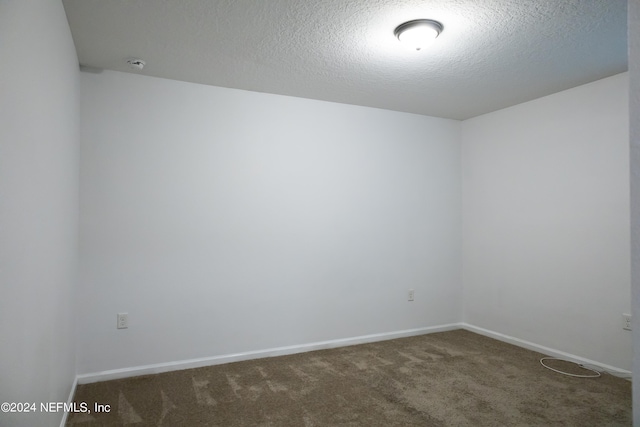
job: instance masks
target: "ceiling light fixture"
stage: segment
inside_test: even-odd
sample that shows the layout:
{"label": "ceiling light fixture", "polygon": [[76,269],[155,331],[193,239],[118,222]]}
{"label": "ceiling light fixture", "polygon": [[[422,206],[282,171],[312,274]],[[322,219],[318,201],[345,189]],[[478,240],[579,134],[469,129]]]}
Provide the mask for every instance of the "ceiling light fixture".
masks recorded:
{"label": "ceiling light fixture", "polygon": [[144,60],[136,58],[131,58],[126,61],[126,62],[129,66],[131,68],[135,70],[141,71],[147,63]]}
{"label": "ceiling light fixture", "polygon": [[419,50],[430,44],[436,39],[443,29],[442,24],[436,21],[427,19],[420,19],[406,22],[400,25],[395,29],[394,34],[401,42],[417,50]]}

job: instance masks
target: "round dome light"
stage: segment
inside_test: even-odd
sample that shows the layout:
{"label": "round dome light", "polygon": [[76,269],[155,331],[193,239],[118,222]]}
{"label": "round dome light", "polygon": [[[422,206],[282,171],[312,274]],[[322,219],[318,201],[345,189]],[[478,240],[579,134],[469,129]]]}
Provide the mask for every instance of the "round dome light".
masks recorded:
{"label": "round dome light", "polygon": [[400,25],[395,29],[394,34],[402,43],[415,49],[415,50],[419,50],[433,42],[438,36],[443,29],[442,24],[436,21],[427,19],[420,19],[406,22]]}

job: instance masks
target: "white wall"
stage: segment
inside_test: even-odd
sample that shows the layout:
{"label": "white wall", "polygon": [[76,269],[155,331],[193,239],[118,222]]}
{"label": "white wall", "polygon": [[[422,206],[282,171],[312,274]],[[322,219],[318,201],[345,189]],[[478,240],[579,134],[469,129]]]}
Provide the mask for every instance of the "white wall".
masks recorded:
{"label": "white wall", "polygon": [[628,93],[628,75],[624,73],[609,78],[465,121],[462,126],[463,216],[463,255],[464,313],[466,323],[624,369],[631,370],[631,333],[621,329],[621,315],[630,311]]}
{"label": "white wall", "polygon": [[628,25],[629,59],[630,126],[631,158],[630,164],[631,172],[631,213],[632,289],[633,337],[634,348],[633,367],[633,396],[634,426],[640,426],[640,220],[640,160],[640,0],[630,0],[628,4]]}
{"label": "white wall", "polygon": [[[81,230],[81,320],[79,372],[83,373],[256,350],[457,322],[461,319],[460,237],[461,205],[459,122],[382,110],[220,88],[107,71],[97,74],[81,73],[82,91]],[[116,330],[116,312],[129,312],[130,329]],[[407,302],[407,289],[415,288],[415,302]]]}
{"label": "white wall", "polygon": [[[0,402],[34,402],[67,401],[75,375],[75,351],[74,298],[77,264],[79,125],[79,77],[77,57],[61,1],[37,0],[5,0],[0,3],[0,329]],[[60,422],[62,414],[0,414],[0,426],[51,426]]]}

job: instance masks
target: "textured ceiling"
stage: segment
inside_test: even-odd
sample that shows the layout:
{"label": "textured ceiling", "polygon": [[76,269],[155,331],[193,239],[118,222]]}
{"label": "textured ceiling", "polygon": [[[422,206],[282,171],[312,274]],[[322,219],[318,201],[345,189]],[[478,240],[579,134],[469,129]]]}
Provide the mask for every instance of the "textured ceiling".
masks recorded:
{"label": "textured ceiling", "polygon": [[[626,0],[620,0],[207,0],[63,0],[81,65],[219,86],[360,105],[454,119],[464,119],[519,103],[622,72],[627,69]],[[419,18],[436,19],[444,25],[444,31],[433,45],[420,51],[405,49],[394,36],[392,31],[402,22]],[[134,71],[127,66],[126,59],[138,56],[148,63],[142,72]]]}

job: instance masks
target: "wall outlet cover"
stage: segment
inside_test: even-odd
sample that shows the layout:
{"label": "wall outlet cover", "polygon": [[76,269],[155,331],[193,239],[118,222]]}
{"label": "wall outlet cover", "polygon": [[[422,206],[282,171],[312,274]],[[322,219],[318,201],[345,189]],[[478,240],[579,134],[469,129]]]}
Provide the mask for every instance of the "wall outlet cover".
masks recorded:
{"label": "wall outlet cover", "polygon": [[118,313],[117,316],[117,328],[120,329],[124,329],[128,328],[128,313]]}
{"label": "wall outlet cover", "polygon": [[623,329],[631,331],[632,330],[631,319],[631,315],[629,314],[623,314]]}

